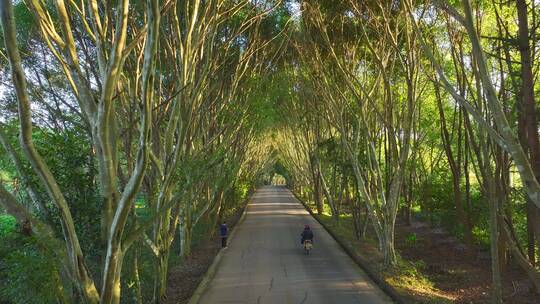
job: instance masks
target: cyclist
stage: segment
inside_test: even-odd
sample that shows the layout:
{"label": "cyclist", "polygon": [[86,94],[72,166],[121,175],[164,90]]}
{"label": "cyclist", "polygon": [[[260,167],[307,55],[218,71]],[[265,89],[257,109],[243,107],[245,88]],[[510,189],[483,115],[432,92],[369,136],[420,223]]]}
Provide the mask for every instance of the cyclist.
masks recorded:
{"label": "cyclist", "polygon": [[305,240],[309,240],[313,243],[314,234],[309,225],[306,224],[302,233],[301,234],[301,244],[303,245]]}

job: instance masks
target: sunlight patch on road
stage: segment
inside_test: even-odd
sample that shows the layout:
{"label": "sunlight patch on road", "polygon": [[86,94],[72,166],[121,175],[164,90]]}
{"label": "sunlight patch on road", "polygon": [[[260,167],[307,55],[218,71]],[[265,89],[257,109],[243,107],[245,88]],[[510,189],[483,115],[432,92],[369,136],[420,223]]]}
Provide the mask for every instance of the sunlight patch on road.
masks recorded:
{"label": "sunlight patch on road", "polygon": [[248,209],[247,214],[271,215],[305,215],[310,214],[304,209],[297,209],[299,210],[291,209],[282,209],[280,210],[265,210],[261,211],[253,210],[254,211],[249,210]]}
{"label": "sunlight patch on road", "polygon": [[268,206],[272,207],[281,206],[295,206],[300,207],[302,206],[296,203],[252,203],[249,205],[254,206],[258,206],[256,207],[263,206]]}
{"label": "sunlight patch on road", "polygon": [[252,199],[269,198],[293,198],[293,196],[289,195],[285,195],[267,194],[256,194],[252,196]]}

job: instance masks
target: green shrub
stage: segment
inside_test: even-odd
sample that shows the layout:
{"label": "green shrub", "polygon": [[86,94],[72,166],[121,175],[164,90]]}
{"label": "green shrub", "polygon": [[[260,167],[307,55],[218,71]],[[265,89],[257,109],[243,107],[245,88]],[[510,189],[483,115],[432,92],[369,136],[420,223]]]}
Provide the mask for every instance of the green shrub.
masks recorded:
{"label": "green shrub", "polygon": [[0,215],[0,237],[1,237],[15,230],[16,222],[15,218],[9,215]]}
{"label": "green shrub", "polygon": [[[42,243],[37,241],[34,237],[28,237],[12,231],[0,236],[0,272],[2,275],[0,282],[0,298],[8,303],[19,304],[32,304],[57,303],[59,286],[61,286],[59,273],[57,268],[58,262],[49,249],[44,247]],[[1,221],[5,225],[5,218]]]}
{"label": "green shrub", "polygon": [[411,233],[406,236],[406,242],[408,246],[413,246],[415,245],[417,241],[417,237],[416,233]]}

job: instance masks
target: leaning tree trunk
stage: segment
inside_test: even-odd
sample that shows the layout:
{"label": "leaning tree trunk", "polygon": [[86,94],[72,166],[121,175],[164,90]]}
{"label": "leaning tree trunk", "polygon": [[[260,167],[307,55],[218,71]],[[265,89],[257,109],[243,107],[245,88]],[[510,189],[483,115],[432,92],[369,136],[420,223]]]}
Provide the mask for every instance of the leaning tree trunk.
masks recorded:
{"label": "leaning tree trunk", "polygon": [[512,233],[509,225],[502,216],[498,219],[502,226],[501,229],[502,233],[512,253],[512,255],[515,260],[525,272],[535,287],[536,293],[540,293],[540,274],[535,268],[529,261],[521,250],[518,242]]}

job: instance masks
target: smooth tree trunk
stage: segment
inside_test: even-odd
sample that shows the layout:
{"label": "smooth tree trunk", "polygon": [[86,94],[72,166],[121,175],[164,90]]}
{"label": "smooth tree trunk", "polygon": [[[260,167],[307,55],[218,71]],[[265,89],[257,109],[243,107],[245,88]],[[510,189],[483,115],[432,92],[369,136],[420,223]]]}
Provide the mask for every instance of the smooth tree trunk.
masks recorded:
{"label": "smooth tree trunk", "polygon": [[155,272],[156,278],[154,284],[154,303],[158,304],[160,303],[164,303],[166,295],[167,288],[168,270],[169,259],[170,253],[170,247],[166,249],[161,251],[160,252],[156,259],[156,268]]}
{"label": "smooth tree trunk", "polygon": [[326,198],[328,204],[331,210],[331,215],[334,222],[337,223],[339,220],[339,213],[336,206],[336,202],[330,189],[328,185],[324,174],[322,171],[323,170],[321,165],[319,161],[318,163],[318,170],[320,173],[320,181],[321,187]]}
{"label": "smooth tree trunk", "polygon": [[[518,128],[522,146],[529,154],[530,163],[537,180],[540,180],[540,143],[538,129],[537,112],[534,91],[533,60],[531,56],[531,46],[529,40],[528,9],[526,0],[516,0],[516,5],[518,16],[518,42],[520,55],[521,71],[521,84],[520,98],[517,112],[519,123],[522,127]],[[530,262],[535,266],[536,260],[536,244],[535,240],[540,237],[536,228],[538,220],[537,211],[539,208],[534,205],[534,202],[528,200],[527,205],[527,220],[528,254]]]}
{"label": "smooth tree trunk", "polygon": [[[464,234],[464,240],[469,249],[473,246],[473,238],[471,221],[464,207],[463,200],[463,194],[461,188],[461,180],[462,174],[460,161],[461,151],[457,151],[457,160],[454,152],[452,150],[452,141],[450,137],[450,133],[448,129],[446,115],[445,115],[438,84],[435,84],[435,93],[439,112],[443,145],[452,175],[452,187],[454,196],[454,200],[459,220],[462,226]],[[461,130],[457,131],[461,133]]]}
{"label": "smooth tree trunk", "polygon": [[492,281],[491,289],[492,303],[497,304],[503,303],[502,291],[501,272],[499,257],[499,251],[500,227],[499,223],[500,213],[500,203],[501,199],[499,191],[496,191],[497,185],[493,175],[491,179],[484,182],[488,189],[488,198],[490,221],[490,251],[491,259]]}

